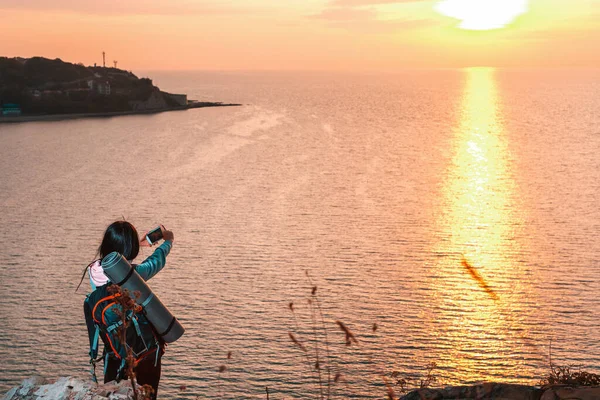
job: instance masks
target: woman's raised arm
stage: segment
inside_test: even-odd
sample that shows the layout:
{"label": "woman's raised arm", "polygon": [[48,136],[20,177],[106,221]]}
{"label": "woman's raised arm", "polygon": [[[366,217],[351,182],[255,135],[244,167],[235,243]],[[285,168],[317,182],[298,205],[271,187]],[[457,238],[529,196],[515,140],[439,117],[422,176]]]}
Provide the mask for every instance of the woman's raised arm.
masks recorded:
{"label": "woman's raised arm", "polygon": [[171,231],[167,230],[161,225],[164,241],[153,253],[153,254],[135,267],[137,271],[143,279],[147,281],[157,274],[166,264],[166,258],[172,248],[174,237],[173,233]]}

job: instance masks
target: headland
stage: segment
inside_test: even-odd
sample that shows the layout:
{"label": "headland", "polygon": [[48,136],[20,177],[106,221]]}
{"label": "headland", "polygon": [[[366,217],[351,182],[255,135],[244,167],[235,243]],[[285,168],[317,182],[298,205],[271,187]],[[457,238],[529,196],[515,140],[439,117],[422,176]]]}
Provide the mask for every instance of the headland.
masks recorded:
{"label": "headland", "polygon": [[168,111],[180,111],[194,108],[241,105],[218,102],[201,102],[188,99],[186,94],[169,93],[161,90],[148,78],[139,78],[131,72],[112,67],[87,66],[65,62],[59,59],[53,60],[41,57],[24,58],[18,57],[12,58],[0,57],[0,123],[5,123],[58,120],[97,117],[110,117],[137,114],[150,114]]}

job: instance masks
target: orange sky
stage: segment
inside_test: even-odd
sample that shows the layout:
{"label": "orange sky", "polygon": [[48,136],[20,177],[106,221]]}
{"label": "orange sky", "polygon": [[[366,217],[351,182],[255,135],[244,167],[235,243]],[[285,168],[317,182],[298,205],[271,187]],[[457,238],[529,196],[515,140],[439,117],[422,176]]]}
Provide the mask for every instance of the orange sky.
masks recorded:
{"label": "orange sky", "polygon": [[[89,64],[100,63],[103,49],[107,54],[107,61],[119,60],[118,66],[129,70],[192,69],[213,70],[218,69],[353,70],[393,70],[401,68],[423,68],[485,66],[557,67],[566,66],[600,67],[600,0],[511,0],[528,2],[528,11],[502,29],[472,31],[459,28],[461,21],[438,13],[439,0],[230,0],[102,0],[0,0],[0,20],[2,24],[0,55],[29,57],[36,55]],[[475,0],[481,4],[487,1],[491,7],[509,0]],[[467,4],[472,0],[449,0]],[[475,23],[484,17],[474,16]]]}

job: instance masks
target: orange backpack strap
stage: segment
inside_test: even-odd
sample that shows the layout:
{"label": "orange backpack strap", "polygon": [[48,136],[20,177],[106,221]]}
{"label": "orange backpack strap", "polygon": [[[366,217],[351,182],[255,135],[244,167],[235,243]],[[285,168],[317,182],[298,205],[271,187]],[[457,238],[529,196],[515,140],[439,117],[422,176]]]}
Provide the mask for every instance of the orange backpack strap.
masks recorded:
{"label": "orange backpack strap", "polygon": [[[97,302],[93,308],[92,313],[93,321],[99,324],[101,322],[97,320],[95,314],[98,307],[102,302],[114,299],[120,295],[117,294],[115,295],[113,295],[105,297],[101,299]],[[104,316],[105,308],[102,315]]]}

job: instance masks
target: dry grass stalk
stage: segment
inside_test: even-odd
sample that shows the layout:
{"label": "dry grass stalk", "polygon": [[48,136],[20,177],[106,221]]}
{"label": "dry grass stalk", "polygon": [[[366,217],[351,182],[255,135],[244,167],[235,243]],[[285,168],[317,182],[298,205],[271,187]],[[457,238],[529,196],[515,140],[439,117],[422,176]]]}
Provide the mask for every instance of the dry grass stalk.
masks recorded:
{"label": "dry grass stalk", "polygon": [[152,386],[148,384],[144,384],[141,388],[140,396],[141,400],[148,400],[152,399],[154,394],[154,390]]}
{"label": "dry grass stalk", "polygon": [[404,377],[402,376],[405,375],[398,371],[393,371],[390,376],[396,380],[395,384],[399,389],[401,393],[405,393],[417,389],[423,389],[428,388],[438,381],[438,377],[434,376],[433,372],[437,366],[436,362],[432,362],[427,365],[427,369],[426,373],[424,377],[418,381],[414,378]]}
{"label": "dry grass stalk", "polygon": [[337,383],[339,382],[342,376],[341,373],[338,372],[338,374],[337,372],[334,378],[334,382]]}
{"label": "dry grass stalk", "polygon": [[471,276],[480,286],[493,300],[497,301],[499,300],[498,296],[495,292],[487,283],[480,273],[468,262],[464,256],[461,261],[461,264],[467,271]]}
{"label": "dry grass stalk", "polygon": [[[332,398],[332,387],[342,381],[342,375],[339,371],[332,376],[331,362],[332,358],[330,352],[329,346],[328,333],[319,297],[317,296],[318,288],[311,280],[308,271],[306,273],[310,286],[310,297],[306,299],[310,310],[310,314],[312,329],[314,338],[308,342],[314,344],[314,354],[311,354],[313,350],[304,345],[292,332],[288,332],[291,341],[302,350],[306,357],[310,371],[315,374],[319,385],[317,397],[323,400]],[[356,337],[344,323],[340,321],[335,321],[338,326],[344,333],[347,347],[354,343],[358,345],[359,343]],[[294,321],[297,331],[300,331],[293,301],[286,304],[294,317]],[[326,382],[323,378],[322,373],[324,369],[327,374]],[[377,325],[373,324],[372,328],[374,332],[377,330]],[[323,355],[321,346],[325,347],[325,354]]]}
{"label": "dry grass stalk", "polygon": [[[320,364],[319,343],[319,339],[317,327],[317,323],[315,309],[313,302],[309,298],[309,303],[311,311],[311,317],[313,328],[314,341],[315,355],[316,362],[315,363],[315,369],[317,372],[319,385],[320,397],[322,399],[324,398],[323,389],[323,382]],[[313,295],[316,293],[316,286],[313,286],[312,291],[313,298],[317,298]],[[326,397],[329,398],[329,393]],[[328,390],[330,386],[328,383]]]}
{"label": "dry grass stalk", "polygon": [[[292,332],[288,332],[288,334],[293,343],[295,344],[302,350],[307,362],[308,370],[312,373],[316,372],[312,367],[312,363],[310,359],[308,349],[298,340],[296,338]],[[294,303],[289,301],[288,308],[292,313],[294,320],[295,330],[300,331],[297,317],[295,312]]]}
{"label": "dry grass stalk", "polygon": [[385,376],[382,376],[383,380],[386,387],[386,389],[388,400],[394,400],[396,399],[394,391],[392,387],[387,380]]}
{"label": "dry grass stalk", "polygon": [[552,361],[552,343],[550,340],[549,352],[550,374],[544,378],[540,380],[540,385],[543,386],[562,385],[585,386],[600,386],[600,375],[580,370],[572,371],[570,366],[555,366]]}
{"label": "dry grass stalk", "polygon": [[427,373],[424,380],[421,380],[420,385],[420,389],[430,387],[433,383],[437,382],[437,377],[433,375],[433,371],[437,366],[436,362],[432,362],[428,364],[427,369]]}
{"label": "dry grass stalk", "polygon": [[291,332],[288,332],[290,338],[292,342],[298,346],[302,351],[307,352],[309,352],[308,351],[304,345],[296,339],[295,335]]}
{"label": "dry grass stalk", "polygon": [[[117,330],[117,336],[122,345],[126,350],[127,354],[126,359],[126,374],[130,381],[133,391],[134,399],[139,399],[145,392],[138,393],[135,381],[136,376],[134,371],[135,363],[135,358],[131,349],[126,343],[126,332],[130,322],[127,317],[128,312],[136,313],[141,311],[141,306],[135,303],[134,299],[130,295],[127,289],[123,290],[120,286],[113,284],[108,287],[108,292],[115,296],[115,301],[120,307],[120,309],[115,309],[115,313],[121,318],[121,325]],[[139,298],[140,293],[136,292],[136,293]],[[143,400],[147,397],[141,397]]]}
{"label": "dry grass stalk", "polygon": [[337,319],[336,323],[344,333],[346,337],[345,339],[346,341],[346,345],[349,346],[353,343],[358,344],[358,342],[355,336],[354,335],[344,323],[338,320]]}
{"label": "dry grass stalk", "polygon": [[327,330],[325,324],[324,318],[319,298],[316,294],[317,292],[317,286],[313,284],[310,274],[306,270],[306,275],[310,285],[312,286],[311,295],[315,300],[319,314],[321,322],[321,328],[324,335],[325,348],[327,363],[326,362],[327,382],[327,399],[329,399],[331,395],[331,388],[332,384],[331,373],[331,369],[329,364],[329,360],[331,360]]}

